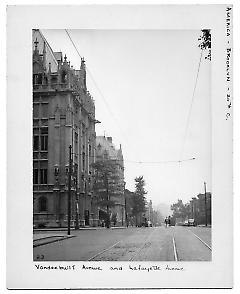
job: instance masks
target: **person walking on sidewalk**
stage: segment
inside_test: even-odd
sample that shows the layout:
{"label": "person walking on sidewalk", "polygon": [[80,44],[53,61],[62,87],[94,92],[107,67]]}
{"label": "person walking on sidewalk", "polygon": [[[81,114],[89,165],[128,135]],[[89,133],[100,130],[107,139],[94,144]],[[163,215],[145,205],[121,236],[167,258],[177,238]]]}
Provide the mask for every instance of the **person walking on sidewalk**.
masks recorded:
{"label": "person walking on sidewalk", "polygon": [[170,228],[171,224],[171,216],[169,216],[168,219],[168,225]]}
{"label": "person walking on sidewalk", "polygon": [[168,222],[168,218],[166,216],[165,221],[165,225],[167,228]]}

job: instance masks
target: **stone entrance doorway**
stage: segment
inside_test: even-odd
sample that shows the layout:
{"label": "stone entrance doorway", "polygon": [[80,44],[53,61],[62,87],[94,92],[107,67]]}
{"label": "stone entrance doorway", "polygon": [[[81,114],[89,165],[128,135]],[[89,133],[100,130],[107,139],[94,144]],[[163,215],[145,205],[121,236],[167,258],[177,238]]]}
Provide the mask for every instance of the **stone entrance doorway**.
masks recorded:
{"label": "stone entrance doorway", "polygon": [[89,226],[89,210],[85,210],[84,214],[85,222],[85,226]]}

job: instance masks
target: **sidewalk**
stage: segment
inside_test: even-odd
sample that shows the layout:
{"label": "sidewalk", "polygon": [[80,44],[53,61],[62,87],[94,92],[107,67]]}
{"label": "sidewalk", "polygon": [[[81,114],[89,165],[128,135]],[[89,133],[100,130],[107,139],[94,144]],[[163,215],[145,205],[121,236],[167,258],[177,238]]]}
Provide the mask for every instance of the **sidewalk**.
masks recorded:
{"label": "sidewalk", "polygon": [[[67,228],[50,228],[38,229],[34,229],[33,234],[33,247],[36,247],[44,245],[51,243],[56,242],[75,237],[74,232],[77,232],[83,230],[105,230],[108,228],[102,227],[82,227],[77,230],[73,229],[75,228],[71,228],[71,235],[66,235]],[[126,229],[126,227],[112,227],[108,229]]]}
{"label": "sidewalk", "polygon": [[53,237],[60,237],[58,238],[66,236],[66,234],[59,234],[55,235],[48,233],[49,234],[45,233],[36,233],[38,234],[34,234],[33,237],[33,241],[36,241],[41,239],[45,239]]}

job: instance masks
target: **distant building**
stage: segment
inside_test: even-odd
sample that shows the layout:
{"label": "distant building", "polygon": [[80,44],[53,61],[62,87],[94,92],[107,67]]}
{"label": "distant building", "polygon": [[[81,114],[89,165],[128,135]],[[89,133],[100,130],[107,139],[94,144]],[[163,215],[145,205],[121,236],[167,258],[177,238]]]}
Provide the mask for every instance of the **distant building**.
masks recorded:
{"label": "distant building", "polygon": [[153,222],[153,212],[152,201],[150,200],[151,201],[147,201],[146,205],[146,209],[145,216],[148,222],[149,220],[152,224]]}
{"label": "distant building", "polygon": [[206,200],[205,198],[205,194],[198,194],[197,197],[193,197],[191,201],[190,202],[190,211],[191,209],[190,217],[195,219],[196,223],[199,224],[205,224],[207,220],[207,224],[211,224],[211,194],[212,193],[208,192],[206,194]]}
{"label": "distant building", "polygon": [[[114,216],[116,217],[116,225],[125,225],[125,208],[124,185],[125,185],[124,178],[124,163],[121,145],[119,149],[116,149],[112,141],[112,137],[98,136],[96,138],[96,161],[108,160],[112,160],[116,165],[117,175],[118,179],[118,183],[114,183],[118,186],[118,188],[115,194],[111,196],[111,201],[114,201],[114,205],[111,209],[111,217]],[[99,207],[99,217],[103,219],[106,212],[105,207]]]}
{"label": "distant building", "polygon": [[152,222],[154,226],[160,226],[164,221],[163,216],[162,216],[160,211],[158,210],[153,210],[153,220]]}
{"label": "distant building", "polygon": [[134,224],[134,217],[132,213],[133,207],[134,192],[131,191],[127,189],[125,189],[124,192],[125,202],[126,216],[126,221],[128,225],[133,226]]}
{"label": "distant building", "polygon": [[80,67],[77,71],[71,66],[66,56],[63,58],[62,53],[53,51],[40,30],[34,29],[33,34],[33,109],[33,179],[34,225],[38,227],[49,226],[61,227],[67,225],[67,211],[69,160],[69,146],[72,145],[72,159],[71,206],[71,226],[75,225],[78,220],[81,226],[97,226],[99,221],[98,210],[95,199],[92,193],[92,171],[91,164],[95,159],[96,138],[95,129],[96,120],[95,115],[95,106],[94,101],[87,89],[85,62],[82,58]]}

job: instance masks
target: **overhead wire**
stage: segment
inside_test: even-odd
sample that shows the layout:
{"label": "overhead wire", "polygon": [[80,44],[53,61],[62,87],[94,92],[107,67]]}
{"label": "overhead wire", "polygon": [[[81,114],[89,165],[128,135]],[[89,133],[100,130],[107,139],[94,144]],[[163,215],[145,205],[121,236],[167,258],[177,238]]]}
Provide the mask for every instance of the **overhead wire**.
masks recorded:
{"label": "overhead wire", "polygon": [[[109,105],[106,100],[103,94],[97,84],[89,68],[87,67],[89,66],[86,66],[86,70],[87,70],[95,86],[104,102],[106,107],[107,107],[109,112],[110,112],[113,117],[114,115],[109,106]],[[65,29],[65,31],[67,34],[69,38],[77,53],[81,59],[83,58],[80,53],[77,47],[71,37],[67,29]]]}
{"label": "overhead wire", "polygon": [[[90,70],[88,66],[86,66],[86,69],[88,73],[91,78],[93,83],[100,95],[108,111],[112,117],[116,124],[118,128],[118,129],[122,136],[125,141],[129,141],[127,140],[125,135],[122,131],[118,121],[115,116],[110,107],[102,92],[94,78],[93,75]],[[83,58],[80,53],[72,38],[67,29],[65,29],[65,31],[67,34],[71,42],[77,53],[81,59]]]}
{"label": "overhead wire", "polygon": [[203,53],[203,50],[201,49],[200,59],[199,60],[198,65],[196,78],[195,80],[193,92],[189,109],[187,118],[186,127],[185,129],[183,143],[179,158],[181,159],[183,155],[184,150],[186,142],[187,135],[189,127],[190,119],[193,106],[193,104],[195,96],[196,89],[199,75],[201,62]]}
{"label": "overhead wire", "polygon": [[[125,159],[123,161],[126,162],[140,164],[159,164],[174,163],[178,163],[194,160],[197,158],[193,157],[191,158],[190,158],[179,160],[174,160],[158,161],[137,161]],[[77,154],[77,153],[74,155],[79,156],[86,156],[86,155],[86,153],[81,153]],[[122,161],[121,159],[116,159],[112,158],[109,160],[118,161]],[[87,155],[88,157],[92,157],[94,158],[97,156],[91,155]]]}
{"label": "overhead wire", "polygon": [[[116,120],[115,116],[112,111],[103,94],[96,82],[91,72],[87,66],[86,65],[86,69],[92,80],[94,84],[106,106],[109,112],[118,126],[120,131],[124,137],[126,136],[122,133],[122,132],[117,120]],[[196,158],[189,158],[191,159],[187,159],[168,161],[139,161],[123,160],[126,162],[142,164],[154,164],[177,163],[181,164],[180,163],[191,160],[193,160]],[[185,128],[184,142],[185,142],[186,137],[188,128],[188,124],[189,124],[192,107],[195,94],[196,87],[199,73],[200,65],[202,57],[202,51],[201,54],[200,59],[199,61],[197,75],[196,79],[193,93],[190,108],[188,115],[186,129]],[[78,55],[81,59],[83,58],[80,53],[72,38],[67,29],[65,29],[65,31],[69,38]],[[183,149],[185,144],[185,143],[183,143]],[[182,156],[182,152],[180,157],[181,158]]]}
{"label": "overhead wire", "polygon": [[197,159],[193,157],[193,158],[186,159],[180,160],[176,160],[160,161],[137,161],[123,160],[131,163],[146,164],[159,164],[174,163],[179,163],[189,161]]}
{"label": "overhead wire", "polygon": [[183,142],[179,157],[180,158],[178,168],[178,182],[176,186],[177,187],[179,187],[175,189],[179,190],[181,173],[181,163],[182,163],[181,159],[183,155],[187,137],[189,127],[191,115],[192,112],[195,95],[197,84],[199,76],[200,69],[202,58],[203,53],[203,49],[201,49],[200,57],[199,60],[198,64],[196,77],[193,90],[192,96],[188,113],[187,118],[187,120],[184,135]]}

